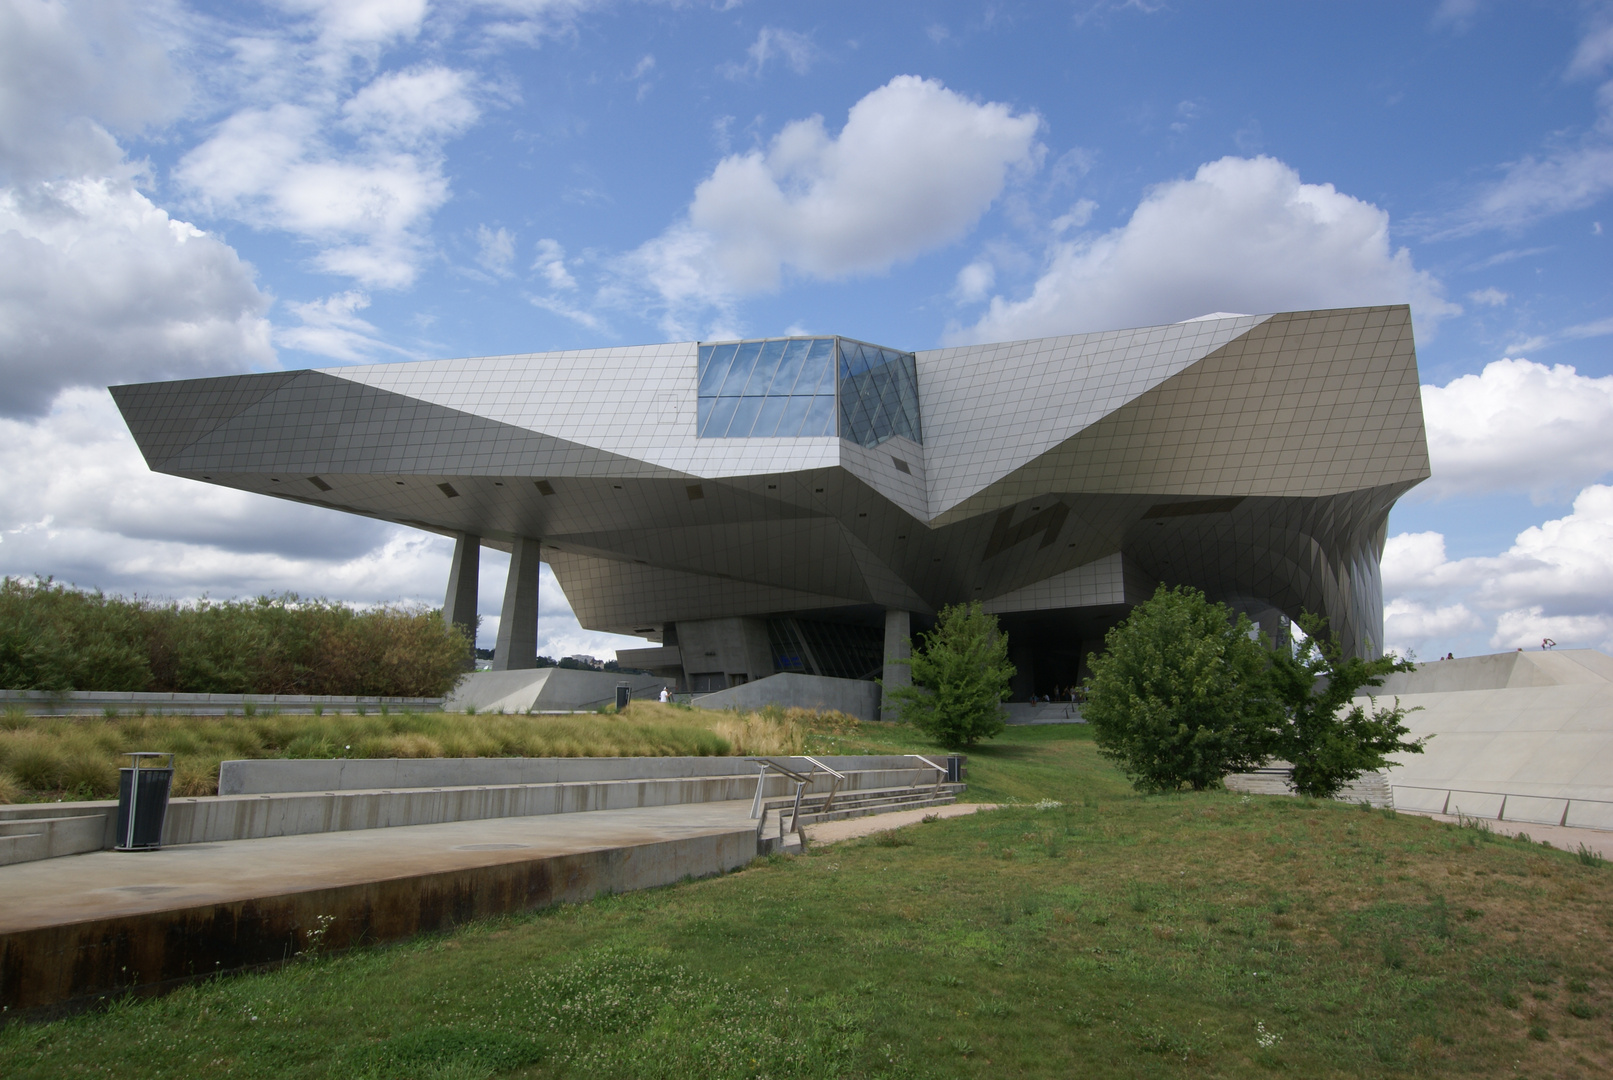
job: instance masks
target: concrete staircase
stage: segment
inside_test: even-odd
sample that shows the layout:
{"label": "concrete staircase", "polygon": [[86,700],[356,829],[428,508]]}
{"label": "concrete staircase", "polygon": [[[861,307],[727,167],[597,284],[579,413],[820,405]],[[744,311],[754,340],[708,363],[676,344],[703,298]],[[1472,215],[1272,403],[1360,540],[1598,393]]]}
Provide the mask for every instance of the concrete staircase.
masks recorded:
{"label": "concrete staircase", "polygon": [[829,793],[803,794],[798,819],[795,815],[795,799],[763,799],[761,814],[757,821],[759,849],[764,853],[799,847],[802,828],[808,825],[906,810],[951,805],[967,786],[961,783],[944,783],[937,787],[932,784],[869,789],[835,793],[831,799]]}
{"label": "concrete staircase", "polygon": [[110,804],[113,818],[109,824],[106,810],[98,803],[73,803],[0,806],[0,866],[99,850],[110,845],[112,828],[115,824],[116,803]]}
{"label": "concrete staircase", "polygon": [[[1251,794],[1282,795],[1292,796],[1294,792],[1289,786],[1292,767],[1284,762],[1272,762],[1265,767],[1245,773],[1230,774],[1224,778],[1224,786],[1230,790]],[[1380,772],[1368,772],[1345,786],[1335,798],[1339,801],[1354,803],[1366,802],[1377,808],[1391,808],[1394,804],[1391,788],[1385,775]]]}

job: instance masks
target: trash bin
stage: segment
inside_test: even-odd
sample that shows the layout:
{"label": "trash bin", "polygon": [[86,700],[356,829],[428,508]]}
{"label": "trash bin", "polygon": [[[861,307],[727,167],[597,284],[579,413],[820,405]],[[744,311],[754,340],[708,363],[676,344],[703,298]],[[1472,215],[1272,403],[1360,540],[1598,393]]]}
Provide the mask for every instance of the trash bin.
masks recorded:
{"label": "trash bin", "polygon": [[946,761],[947,783],[959,783],[964,781],[966,777],[966,757],[962,755],[948,755]]}
{"label": "trash bin", "polygon": [[[137,752],[125,755],[133,758],[133,766],[120,769],[116,851],[159,850],[173,778],[173,753]],[[166,758],[166,764],[159,764],[156,759]]]}
{"label": "trash bin", "polygon": [[629,703],[631,695],[631,688],[629,684],[623,683],[616,686],[616,707],[618,711],[625,710]]}

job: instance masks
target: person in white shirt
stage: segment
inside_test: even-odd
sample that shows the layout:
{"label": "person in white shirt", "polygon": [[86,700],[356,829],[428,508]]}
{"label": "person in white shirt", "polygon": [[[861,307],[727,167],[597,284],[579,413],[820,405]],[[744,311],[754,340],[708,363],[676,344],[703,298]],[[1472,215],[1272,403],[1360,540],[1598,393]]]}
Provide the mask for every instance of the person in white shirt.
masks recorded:
{"label": "person in white shirt", "polygon": [[670,699],[670,695],[668,689],[663,685],[659,695],[659,699],[661,703],[668,703]]}

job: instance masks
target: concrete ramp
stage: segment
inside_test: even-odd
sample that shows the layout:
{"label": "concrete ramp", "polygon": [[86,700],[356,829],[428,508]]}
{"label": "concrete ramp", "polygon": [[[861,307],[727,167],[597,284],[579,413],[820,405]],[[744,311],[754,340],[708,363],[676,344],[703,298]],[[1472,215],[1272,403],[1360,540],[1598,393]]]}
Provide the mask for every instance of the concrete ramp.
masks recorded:
{"label": "concrete ramp", "polygon": [[756,709],[772,704],[813,709],[836,710],[869,722],[879,720],[880,688],[876,682],[784,672],[716,692],[697,696],[693,702],[698,708],[717,709]]}
{"label": "concrete ramp", "polygon": [[1613,684],[1613,658],[1594,650],[1562,650],[1557,651],[1515,652],[1423,662],[1415,672],[1392,674],[1385,679],[1380,695],[1400,695],[1474,691],[1566,685]]}
{"label": "concrete ramp", "polygon": [[617,685],[624,682],[629,685],[632,696],[640,699],[656,696],[667,681],[656,676],[557,668],[475,672],[466,676],[443,704],[444,712],[463,712],[473,709],[478,713],[520,713],[593,709],[614,702]]}
{"label": "concrete ramp", "polygon": [[1495,820],[1613,829],[1613,658],[1592,649],[1509,653],[1425,663],[1415,672],[1392,676],[1377,694],[1381,704],[1392,697],[1411,710],[1406,723],[1415,737],[1429,737],[1423,755],[1401,754],[1388,776],[1396,808],[1421,812],[1458,814]]}

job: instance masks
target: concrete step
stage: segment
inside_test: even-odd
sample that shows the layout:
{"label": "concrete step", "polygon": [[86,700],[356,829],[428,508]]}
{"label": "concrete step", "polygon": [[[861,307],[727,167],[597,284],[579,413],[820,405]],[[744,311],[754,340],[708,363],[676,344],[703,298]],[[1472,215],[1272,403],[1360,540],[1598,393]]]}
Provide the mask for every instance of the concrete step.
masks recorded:
{"label": "concrete step", "polygon": [[[909,810],[950,805],[956,802],[956,796],[949,792],[936,796],[925,793],[916,798],[892,798],[888,800],[867,800],[856,806],[841,807],[838,800],[828,813],[802,814],[800,824],[804,827],[822,822],[835,821]],[[768,835],[758,835],[759,854],[799,852],[801,848],[800,836],[788,820],[788,808],[786,808],[783,835],[778,834],[776,825],[764,830]],[[768,818],[770,824],[777,818]]]}
{"label": "concrete step", "polygon": [[[0,865],[4,865],[99,850],[106,846],[107,820],[105,814],[97,814],[0,819]],[[14,840],[18,843],[5,843]]]}
{"label": "concrete step", "polygon": [[34,833],[19,833],[0,836],[0,866],[33,861],[47,857],[48,850],[43,831]]}
{"label": "concrete step", "polygon": [[[876,789],[852,793],[844,800],[838,793],[830,803],[826,794],[803,799],[798,823],[793,817],[794,799],[764,799],[762,815],[757,821],[759,841],[778,851],[779,833],[786,837],[795,832],[797,827],[815,823],[953,803],[964,788],[962,784],[943,785],[938,792],[933,786]],[[827,813],[822,809],[827,804]]]}
{"label": "concrete step", "polygon": [[[1294,792],[1289,785],[1292,768],[1284,763],[1276,763],[1247,773],[1229,774],[1224,780],[1225,787],[1229,790],[1252,794],[1293,796]],[[1355,803],[1366,802],[1377,808],[1392,807],[1393,802],[1390,784],[1383,773],[1369,772],[1345,786],[1335,798],[1340,801]]]}

